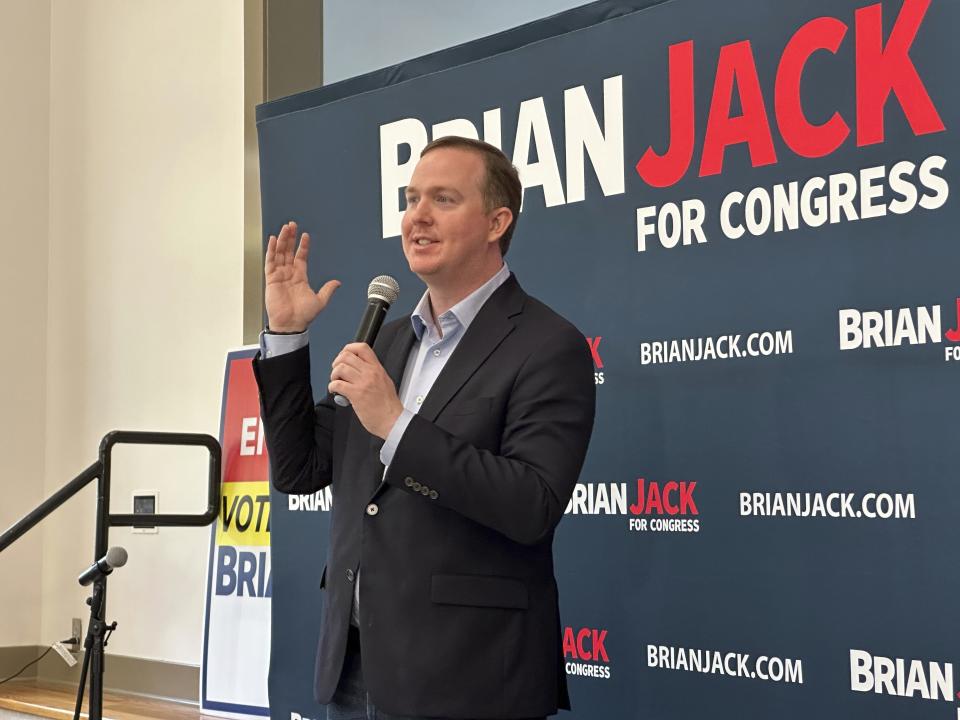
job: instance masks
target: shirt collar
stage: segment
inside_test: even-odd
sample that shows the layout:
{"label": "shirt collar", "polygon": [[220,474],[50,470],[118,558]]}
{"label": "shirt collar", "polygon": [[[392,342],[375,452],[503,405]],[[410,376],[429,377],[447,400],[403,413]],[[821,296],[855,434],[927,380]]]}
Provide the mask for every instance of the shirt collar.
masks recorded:
{"label": "shirt collar", "polygon": [[[444,337],[448,334],[448,327],[451,323],[460,325],[465,332],[484,304],[489,298],[509,277],[510,271],[505,261],[499,271],[486,282],[439,317],[438,321],[444,329]],[[411,322],[418,341],[421,339],[426,328],[433,325],[432,313],[430,309],[428,289],[423,295],[411,315]]]}

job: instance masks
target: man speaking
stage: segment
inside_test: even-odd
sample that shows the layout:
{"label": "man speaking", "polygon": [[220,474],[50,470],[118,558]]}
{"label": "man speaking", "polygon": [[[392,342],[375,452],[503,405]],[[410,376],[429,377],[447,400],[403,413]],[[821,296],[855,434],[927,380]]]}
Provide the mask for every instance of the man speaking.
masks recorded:
{"label": "man speaking", "polygon": [[483,142],[447,136],[426,146],[406,190],[407,207],[402,222],[402,248],[411,269],[428,287],[411,315],[386,324],[373,346],[350,342],[333,361],[327,397],[314,406],[306,330],[340,285],[334,279],[314,293],[305,273],[310,239],[291,223],[269,239],[265,262],[267,327],[255,366],[275,487],[281,492],[306,494],[331,485],[334,498],[328,561],[320,584],[325,590],[325,611],[318,647],[315,693],[331,718],[538,718],[568,707],[552,549],[553,535],[578,478],[593,425],[595,394],[592,359],[583,334],[547,306],[525,294],[503,260],[517,221],[523,191],[516,170],[499,150]]}

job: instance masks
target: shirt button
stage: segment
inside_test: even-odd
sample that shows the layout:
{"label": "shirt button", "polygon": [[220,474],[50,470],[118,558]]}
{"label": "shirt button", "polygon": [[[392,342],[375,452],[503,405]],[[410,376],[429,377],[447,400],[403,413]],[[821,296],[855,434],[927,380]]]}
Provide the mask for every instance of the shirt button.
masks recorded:
{"label": "shirt button", "polygon": [[370,503],[366,509],[366,513],[371,516],[375,516],[379,511],[378,505],[374,503]]}
{"label": "shirt button", "polygon": [[437,349],[433,351],[433,355],[436,357],[440,357],[442,353],[441,350]]}
{"label": "shirt button", "polygon": [[424,399],[422,395],[418,396],[417,396],[415,401],[417,405],[418,405],[422,404],[423,400]]}
{"label": "shirt button", "polygon": [[348,580],[348,581],[353,582],[355,577],[354,572],[352,569],[347,569],[346,572],[346,576]]}

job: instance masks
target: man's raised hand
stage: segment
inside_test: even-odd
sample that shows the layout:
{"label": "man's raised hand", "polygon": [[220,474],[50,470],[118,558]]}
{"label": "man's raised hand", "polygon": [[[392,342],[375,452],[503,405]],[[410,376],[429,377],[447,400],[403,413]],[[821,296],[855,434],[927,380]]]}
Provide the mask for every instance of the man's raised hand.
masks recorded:
{"label": "man's raised hand", "polygon": [[297,224],[291,221],[285,224],[278,235],[269,237],[265,260],[265,305],[270,329],[277,332],[302,332],[326,306],[334,292],[341,284],[336,280],[327,281],[316,293],[311,289],[307,275],[307,262],[310,240],[308,233],[301,234],[298,248],[294,249],[297,231]]}

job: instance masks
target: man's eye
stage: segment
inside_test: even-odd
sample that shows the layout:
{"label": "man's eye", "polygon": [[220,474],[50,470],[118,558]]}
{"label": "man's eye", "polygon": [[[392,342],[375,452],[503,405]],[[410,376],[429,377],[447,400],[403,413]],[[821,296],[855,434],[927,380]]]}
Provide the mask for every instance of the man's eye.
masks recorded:
{"label": "man's eye", "polygon": [[436,196],[436,201],[439,203],[447,203],[452,202],[452,198],[450,196],[444,195],[440,195]]}
{"label": "man's eye", "polygon": [[417,198],[413,196],[409,196],[407,197],[406,198],[406,202],[407,206],[409,206],[413,205],[417,202]]}

